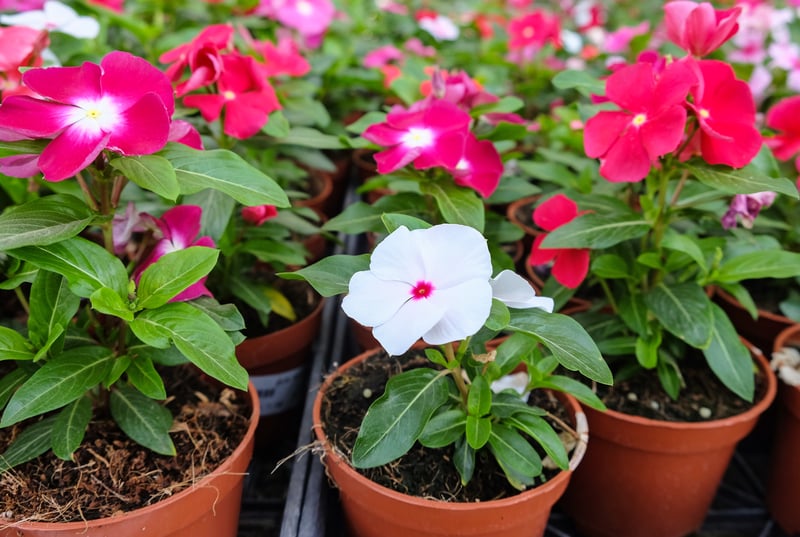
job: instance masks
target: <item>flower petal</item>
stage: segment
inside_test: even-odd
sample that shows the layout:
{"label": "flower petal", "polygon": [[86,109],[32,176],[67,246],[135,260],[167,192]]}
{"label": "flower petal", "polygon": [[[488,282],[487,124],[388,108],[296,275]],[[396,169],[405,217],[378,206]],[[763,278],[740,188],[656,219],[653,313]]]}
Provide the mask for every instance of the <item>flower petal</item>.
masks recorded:
{"label": "flower petal", "polygon": [[150,93],[145,95],[135,104],[120,114],[120,123],[115,126],[108,143],[109,149],[116,150],[126,155],[142,155],[151,154],[163,148],[168,141],[170,129],[170,116],[162,100],[156,94]]}
{"label": "flower petal", "polygon": [[106,145],[110,135],[98,131],[92,132],[76,127],[68,127],[44,148],[39,159],[39,166],[46,180],[55,182],[63,180],[73,176],[92,162],[100,153]]}
{"label": "flower petal", "polygon": [[349,283],[349,293],[343,298],[341,307],[344,313],[364,326],[373,327],[383,324],[393,317],[405,303],[411,299],[410,285],[404,282],[381,280],[372,271],[360,271],[353,275]]}
{"label": "flower petal", "polygon": [[[439,321],[421,336],[428,344],[442,344],[461,340],[478,332],[486,321],[491,311],[492,289],[487,279],[474,279],[446,289],[436,289],[429,298],[424,300],[436,309],[444,312]],[[411,302],[424,302],[422,300]]]}
{"label": "flower petal", "polygon": [[493,297],[501,301],[508,307],[521,309],[535,307],[551,312],[553,311],[554,301],[551,297],[537,297],[535,291],[529,282],[511,270],[504,270],[493,279],[490,282]]}
{"label": "flower petal", "polygon": [[[389,354],[398,355],[405,352],[424,335],[427,335],[432,327],[439,323],[444,311],[440,305],[428,299],[426,300],[409,300],[401,307],[393,317],[373,329],[373,335]],[[434,343],[427,339],[425,340],[430,343]]]}

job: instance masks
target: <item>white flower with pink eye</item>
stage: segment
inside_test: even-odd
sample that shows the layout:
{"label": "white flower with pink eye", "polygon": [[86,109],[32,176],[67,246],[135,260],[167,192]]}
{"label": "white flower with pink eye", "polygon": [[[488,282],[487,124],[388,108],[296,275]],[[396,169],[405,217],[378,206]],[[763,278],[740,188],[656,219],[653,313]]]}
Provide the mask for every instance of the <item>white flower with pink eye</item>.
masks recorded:
{"label": "white flower with pink eye", "polygon": [[364,326],[373,327],[373,335],[388,353],[395,355],[403,354],[420,338],[430,344],[438,345],[462,340],[476,333],[488,319],[494,297],[513,308],[537,307],[552,312],[553,300],[546,297],[537,297],[532,287],[521,277],[511,271],[503,271],[495,278],[491,279],[492,267],[486,240],[475,228],[456,224],[442,224],[425,229],[410,230],[401,226],[379,243],[372,253],[369,270],[355,273],[349,281],[349,294],[343,299],[342,308],[346,314]]}

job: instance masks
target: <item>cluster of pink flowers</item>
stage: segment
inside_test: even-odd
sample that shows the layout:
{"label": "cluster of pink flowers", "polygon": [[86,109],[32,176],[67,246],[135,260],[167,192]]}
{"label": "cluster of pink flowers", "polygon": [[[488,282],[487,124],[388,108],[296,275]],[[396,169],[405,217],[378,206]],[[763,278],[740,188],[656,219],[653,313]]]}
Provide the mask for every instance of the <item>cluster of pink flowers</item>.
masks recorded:
{"label": "cluster of pink flowers", "polygon": [[[472,131],[474,121],[469,112],[475,106],[496,101],[497,97],[483,91],[477,83],[463,72],[449,74],[436,71],[430,84],[423,85],[423,91],[428,96],[406,108],[398,105],[394,106],[388,114],[385,122],[371,125],[363,133],[364,138],[386,149],[375,154],[378,173],[389,174],[411,163],[416,169],[442,168],[451,174],[456,184],[471,188],[487,199],[498,186],[504,167],[498,151],[490,140],[481,140]],[[521,118],[509,113],[493,119],[520,122]]]}

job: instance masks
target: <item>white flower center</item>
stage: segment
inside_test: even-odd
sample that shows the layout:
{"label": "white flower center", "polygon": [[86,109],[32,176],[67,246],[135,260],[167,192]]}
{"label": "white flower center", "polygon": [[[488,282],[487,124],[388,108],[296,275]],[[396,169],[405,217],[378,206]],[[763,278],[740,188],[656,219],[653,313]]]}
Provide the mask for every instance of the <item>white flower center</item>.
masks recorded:
{"label": "white flower center", "polygon": [[305,17],[310,17],[313,13],[313,7],[310,2],[304,1],[302,0],[296,3],[296,8],[299,14]]}
{"label": "white flower center", "polygon": [[69,113],[69,118],[73,124],[82,130],[92,133],[105,132],[109,132],[118,127],[121,121],[119,111],[115,103],[107,98],[103,97],[97,100],[89,100],[77,102],[75,108]]}
{"label": "white flower center", "polygon": [[642,113],[640,113],[635,115],[632,121],[632,124],[637,127],[639,127],[645,123],[647,119],[646,115]]}
{"label": "white flower center", "polygon": [[413,148],[422,148],[431,145],[433,141],[433,133],[428,129],[416,127],[411,127],[402,138],[403,145]]}
{"label": "white flower center", "polygon": [[524,28],[522,32],[522,36],[527,39],[531,39],[535,34],[535,30],[532,26],[528,26]]}
{"label": "white flower center", "polygon": [[710,112],[706,109],[701,109],[698,111],[698,115],[703,119],[706,119],[710,117]]}
{"label": "white flower center", "polygon": [[233,91],[229,90],[223,92],[223,96],[227,101],[231,101],[235,100],[236,96],[236,95]]}

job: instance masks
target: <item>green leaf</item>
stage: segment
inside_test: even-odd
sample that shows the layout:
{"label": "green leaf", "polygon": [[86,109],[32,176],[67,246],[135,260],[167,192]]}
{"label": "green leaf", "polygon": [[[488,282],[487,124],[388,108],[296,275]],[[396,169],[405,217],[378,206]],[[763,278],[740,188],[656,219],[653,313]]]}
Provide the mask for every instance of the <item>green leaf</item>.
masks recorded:
{"label": "green leaf", "polygon": [[113,290],[107,287],[102,287],[93,292],[90,296],[91,303],[93,309],[105,314],[116,316],[126,321],[130,321],[135,317],[131,307],[131,303],[123,298]]}
{"label": "green leaf", "polygon": [[391,377],[387,383],[385,393],[372,403],[363,420],[352,453],[352,461],[355,468],[368,468],[382,465],[392,461],[406,453],[412,446],[435,411],[447,401],[450,392],[447,379],[441,373],[430,369],[418,368]]}
{"label": "green leaf", "polygon": [[465,434],[466,421],[467,417],[464,411],[459,408],[454,408],[436,414],[425,426],[418,439],[423,446],[430,448],[441,448],[449,445],[455,442]]}
{"label": "green leaf", "polygon": [[319,149],[342,149],[346,147],[342,142],[339,137],[323,133],[316,129],[305,127],[295,127],[290,129],[289,133],[284,137],[276,139],[274,143],[286,145],[294,145]]}
{"label": "green leaf", "polygon": [[701,247],[697,242],[694,237],[679,233],[673,229],[669,228],[665,233],[662,243],[662,247],[672,250],[684,253],[690,256],[704,272],[707,272],[706,259]]}
{"label": "green leaf", "polygon": [[553,429],[551,425],[541,417],[530,414],[519,414],[507,419],[505,423],[518,429],[526,434],[540,444],[550,458],[563,470],[569,469],[569,458],[563,443],[558,435]]}
{"label": "green leaf", "polygon": [[34,359],[34,350],[30,342],[17,331],[4,326],[0,326],[0,361],[11,360],[21,360],[28,361]]}
{"label": "green leaf", "polygon": [[188,304],[180,302],[166,304],[156,309],[146,310],[140,314],[130,323],[130,327],[136,336],[145,343],[161,348],[167,348],[171,341],[185,357],[210,376],[232,387],[245,391],[249,380],[247,372],[238,362],[235,355],[235,347],[230,337],[212,318]]}
{"label": "green leaf", "polygon": [[492,423],[491,419],[484,417],[480,417],[472,415],[468,415],[466,418],[466,424],[465,431],[467,441],[470,447],[476,450],[480,449],[488,442],[492,427]]}
{"label": "green leaf", "polygon": [[500,418],[507,418],[513,415],[521,413],[528,413],[539,416],[546,415],[545,411],[537,407],[530,406],[521,398],[519,394],[511,393],[501,393],[495,394],[492,403],[491,412],[493,416]]}
{"label": "green leaf", "polygon": [[12,207],[0,215],[0,251],[27,246],[37,246],[55,243],[78,235],[93,221],[95,216],[82,200],[70,195],[53,195],[34,200],[19,206]]}
{"label": "green leaf", "polygon": [[159,153],[171,162],[175,170],[182,194],[192,194],[207,188],[211,188],[225,193],[246,206],[269,204],[279,207],[288,207],[290,203],[285,193],[274,180],[249,164],[236,154],[230,151],[220,149],[199,151],[177,143],[170,143]]}
{"label": "green leaf", "polygon": [[0,427],[6,427],[30,417],[39,415],[52,410],[58,409],[80,397],[88,390],[101,383],[106,377],[114,358],[112,350],[99,346],[85,346],[70,349],[48,362],[32,375],[16,392],[8,403],[0,421]]}
{"label": "green leaf", "polygon": [[164,157],[156,155],[141,155],[137,156],[128,156],[112,159],[109,164],[134,183],[142,188],[174,202],[180,194],[180,187],[174,170],[171,163]]}
{"label": "green leaf", "polygon": [[607,279],[625,279],[631,277],[631,269],[622,257],[614,254],[604,254],[593,258],[591,265],[591,272],[600,278]]}
{"label": "green leaf", "polygon": [[474,473],[475,465],[475,450],[469,446],[464,436],[462,439],[457,442],[453,460],[453,462],[460,476],[462,485],[466,485],[471,479]]}
{"label": "green leaf", "polygon": [[566,315],[555,313],[549,313],[537,308],[530,308],[523,310],[511,309],[511,320],[507,329],[529,334],[545,345],[553,354],[560,364],[572,371],[578,371],[585,376],[600,383],[610,385],[613,381],[611,372],[593,340],[579,323],[574,319]]}
{"label": "green leaf", "polygon": [[657,374],[662,387],[667,394],[674,400],[677,400],[682,386],[682,379],[678,365],[674,360],[667,358],[663,358],[658,361],[657,368]]}
{"label": "green leaf", "polygon": [[[490,385],[483,376],[476,376],[472,381],[469,390],[467,401],[467,411],[470,416],[480,417],[486,415],[491,408],[492,402],[492,391]],[[473,445],[475,449],[479,448]]]}
{"label": "green leaf", "polygon": [[16,466],[34,459],[47,452],[51,446],[52,429],[56,416],[50,416],[28,426],[0,456],[0,474],[1,474]]}
{"label": "green leaf", "polygon": [[141,445],[157,453],[170,456],[175,456],[176,452],[174,445],[169,435],[169,431],[172,425],[173,418],[168,409],[128,385],[122,383],[116,385],[116,388],[111,391],[110,402],[111,415],[126,435]]}
{"label": "green leaf", "polygon": [[327,297],[347,293],[350,279],[355,272],[369,270],[369,253],[356,256],[346,255],[334,255],[326,257],[313,264],[293,272],[281,272],[276,275],[288,280],[306,280],[322,297]]}
{"label": "green leaf", "polygon": [[151,359],[146,356],[139,356],[131,360],[126,372],[129,380],[132,385],[143,394],[155,400],[163,400],[167,398],[166,390],[161,376],[156,369]]}
{"label": "green leaf", "polygon": [[739,255],[733,258],[723,260],[714,280],[721,282],[730,283],[749,279],[786,278],[800,276],[800,253],[792,252],[785,250],[758,250]]}
{"label": "green leaf", "polygon": [[71,291],[81,297],[88,298],[94,291],[107,286],[122,297],[127,297],[128,274],[120,259],[113,255],[97,244],[81,237],[74,237],[54,244],[19,248],[8,252],[13,256],[18,257],[38,267],[64,276],[69,283]]}
{"label": "green leaf", "polygon": [[284,114],[279,109],[269,114],[267,123],[262,128],[262,132],[270,136],[277,138],[285,137],[289,134],[290,125]]}
{"label": "green leaf", "polygon": [[323,224],[322,229],[326,231],[339,232],[355,234],[369,231],[378,232],[382,231],[384,227],[381,217],[384,212],[365,202],[359,201],[349,205],[338,214]]}
{"label": "green leaf", "polygon": [[199,297],[189,302],[191,306],[196,308],[212,318],[224,330],[229,332],[245,330],[245,323],[243,317],[235,305],[231,304],[221,304],[211,297]]}
{"label": "green leaf", "polygon": [[542,470],[541,458],[529,442],[515,430],[505,425],[494,422],[489,440],[490,449],[512,486],[520,490],[534,483],[533,478],[541,474]]}
{"label": "green leaf", "polygon": [[17,368],[0,377],[0,409],[4,408],[8,401],[22,383],[29,377],[29,373],[25,370],[21,368]]}
{"label": "green leaf", "polygon": [[673,285],[659,284],[644,296],[645,303],[665,329],[689,344],[697,348],[705,348],[710,342],[712,330],[712,320],[711,301],[700,286],[692,282]]}
{"label": "green leaf", "polygon": [[578,217],[550,232],[540,245],[544,248],[580,248],[601,249],[610,247],[624,241],[641,237],[650,230],[650,224],[639,215],[611,215],[605,216],[592,213],[588,213]]}
{"label": "green leaf", "polygon": [[52,428],[52,448],[55,455],[64,460],[71,460],[74,452],[80,445],[83,440],[87,427],[92,417],[92,399],[85,394],[60,411]]}
{"label": "green leaf", "polygon": [[193,246],[187,248],[170,252],[164,255],[143,271],[137,289],[139,308],[156,308],[165,304],[187,288],[200,280],[210,272],[215,266],[220,252],[213,248],[201,246]]}
{"label": "green leaf", "polygon": [[558,73],[553,77],[551,81],[554,86],[559,89],[574,89],[578,91],[583,95],[587,97],[594,95],[605,95],[605,82],[582,70],[566,70]]}
{"label": "green leaf", "polygon": [[597,410],[604,411],[606,408],[603,402],[592,389],[579,381],[567,376],[561,375],[550,375],[536,385],[538,387],[547,388],[567,393],[571,395],[584,404]]}
{"label": "green leaf", "polygon": [[787,178],[776,178],[770,177],[757,169],[749,166],[736,171],[726,166],[712,167],[706,167],[686,165],[690,172],[701,182],[726,194],[750,194],[765,191],[775,191],[795,199],[799,198],[796,185]]}
{"label": "green leaf", "polygon": [[504,329],[507,325],[510,318],[510,313],[508,307],[501,301],[497,299],[493,299],[489,317],[487,319],[484,324],[490,330],[499,331]]}
{"label": "green leaf", "polygon": [[703,351],[709,366],[722,383],[730,390],[743,399],[752,402],[754,395],[754,376],[753,361],[749,351],[739,338],[735,328],[723,310],[717,304],[712,304],[713,320],[713,327],[711,344]]}
{"label": "green leaf", "polygon": [[422,192],[433,197],[440,211],[445,222],[469,226],[483,232],[485,221],[485,210],[483,201],[472,189],[461,187],[453,183],[432,183],[426,182],[421,185]]}
{"label": "green leaf", "polygon": [[429,347],[424,349],[424,352],[427,358],[433,363],[440,365],[449,369],[452,369],[453,365],[449,364],[443,354],[438,350],[434,348]]}
{"label": "green leaf", "polygon": [[431,224],[419,218],[410,215],[391,213],[386,213],[381,215],[381,219],[388,233],[391,233],[401,226],[404,226],[410,230],[421,229],[425,229],[431,227]]}

